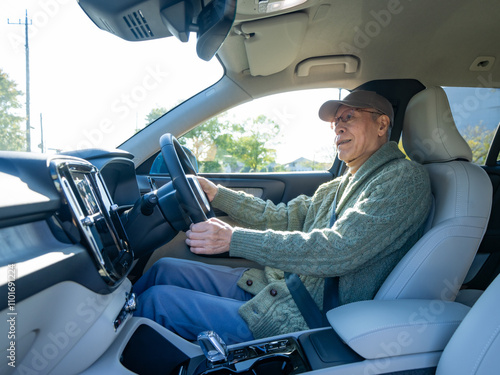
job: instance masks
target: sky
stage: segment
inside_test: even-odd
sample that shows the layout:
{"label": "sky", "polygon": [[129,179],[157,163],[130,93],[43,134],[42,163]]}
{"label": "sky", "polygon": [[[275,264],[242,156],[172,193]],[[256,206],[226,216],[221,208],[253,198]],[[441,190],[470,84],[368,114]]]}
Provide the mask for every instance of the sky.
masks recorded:
{"label": "sky", "polygon": [[[189,43],[182,43],[173,37],[138,43],[125,41],[97,28],[80,8],[76,0],[1,0],[0,5],[0,68],[16,83],[19,90],[26,92],[25,26],[17,23],[25,23],[26,9],[28,13],[29,61],[30,73],[30,108],[32,151],[36,151],[41,139],[42,126],[46,149],[60,149],[83,148],[91,143],[100,147],[115,147],[145,125],[145,117],[153,107],[171,108],[220,78],[222,70],[217,61],[206,62],[197,58],[192,36]],[[191,72],[189,82],[182,81],[184,76],[179,70],[179,63],[182,59],[182,70]],[[25,108],[19,113],[24,116]],[[25,97],[20,100],[25,103]]]}

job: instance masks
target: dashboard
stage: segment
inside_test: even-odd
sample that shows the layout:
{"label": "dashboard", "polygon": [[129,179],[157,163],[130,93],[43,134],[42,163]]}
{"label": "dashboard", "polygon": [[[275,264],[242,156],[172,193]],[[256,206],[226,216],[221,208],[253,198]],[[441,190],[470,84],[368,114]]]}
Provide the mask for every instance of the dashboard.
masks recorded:
{"label": "dashboard", "polygon": [[[0,152],[0,247],[0,267],[4,268],[12,264],[30,264],[28,271],[18,270],[17,280],[18,288],[17,300],[21,301],[51,285],[66,281],[76,282],[93,291],[103,294],[112,293],[127,277],[140,258],[145,256],[174,237],[177,231],[173,229],[157,207],[145,216],[137,205],[145,191],[138,186],[131,154],[120,151],[87,150],[69,155],[60,154],[51,156],[18,152]],[[7,300],[0,300],[1,309],[6,308]],[[0,284],[0,288],[6,293],[7,284]]]}
{"label": "dashboard", "polygon": [[0,336],[9,339],[0,341],[1,349],[8,349],[10,355],[0,359],[0,366],[8,375],[15,372],[64,374],[81,372],[100,357],[124,330],[133,310],[132,281],[136,266],[154,250],[174,237],[177,231],[172,228],[158,207],[151,208],[145,215],[141,208],[142,196],[151,192],[151,188],[139,187],[132,155],[121,151],[87,150],[68,154],[49,155],[19,152],[0,151],[0,293],[8,297],[0,299],[0,313],[11,318],[12,325],[0,325]]}

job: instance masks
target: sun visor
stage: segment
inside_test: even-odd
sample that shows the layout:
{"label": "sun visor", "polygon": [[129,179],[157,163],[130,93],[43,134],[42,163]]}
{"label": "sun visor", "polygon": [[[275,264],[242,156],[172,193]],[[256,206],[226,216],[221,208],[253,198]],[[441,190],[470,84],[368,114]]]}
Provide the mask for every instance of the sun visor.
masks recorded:
{"label": "sun visor", "polygon": [[308,16],[304,13],[295,13],[256,21],[248,22],[241,25],[241,31],[245,37],[244,43],[246,50],[250,72],[251,76],[268,76],[272,74],[277,73],[285,69],[293,63],[297,56],[304,37],[308,21]]}

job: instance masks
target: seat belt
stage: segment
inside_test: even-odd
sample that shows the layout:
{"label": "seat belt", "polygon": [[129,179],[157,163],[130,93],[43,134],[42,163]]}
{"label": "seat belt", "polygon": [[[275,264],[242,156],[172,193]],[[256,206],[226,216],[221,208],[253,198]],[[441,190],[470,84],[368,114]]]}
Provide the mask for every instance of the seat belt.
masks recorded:
{"label": "seat belt", "polygon": [[[324,279],[323,308],[323,314],[320,310],[298,275],[294,273],[285,272],[285,281],[288,288],[293,299],[307,324],[310,329],[325,327],[329,325],[326,314],[329,310],[339,306],[339,277],[329,277]],[[340,183],[333,200],[333,213],[330,222],[330,227],[332,227],[336,220],[336,206],[338,193],[340,189]]]}
{"label": "seat belt", "polygon": [[325,278],[324,284],[323,303],[323,313],[320,310],[298,275],[294,273],[285,272],[285,281],[288,288],[293,299],[307,324],[310,329],[325,327],[329,325],[326,315],[328,311],[338,306],[339,306],[338,290],[339,278],[337,277],[333,277]]}
{"label": "seat belt", "polygon": [[323,327],[323,315],[298,275],[295,273],[285,272],[285,281],[288,288],[307,325],[311,329]]}

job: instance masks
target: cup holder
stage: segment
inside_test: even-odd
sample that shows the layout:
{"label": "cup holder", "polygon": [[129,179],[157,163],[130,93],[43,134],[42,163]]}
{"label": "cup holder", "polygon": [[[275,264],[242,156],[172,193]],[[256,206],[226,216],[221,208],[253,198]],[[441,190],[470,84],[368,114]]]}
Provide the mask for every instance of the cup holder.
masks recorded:
{"label": "cup holder", "polygon": [[293,338],[288,338],[275,341],[238,348],[229,351],[228,361],[216,364],[212,364],[207,361],[203,361],[195,372],[195,374],[202,375],[294,375],[309,371],[309,367],[305,360],[298,342]]}
{"label": "cup holder", "polygon": [[222,367],[210,369],[202,373],[202,375],[268,375],[289,375],[293,373],[294,367],[290,358],[285,355],[272,355],[274,356],[260,358],[255,361],[249,368],[238,370],[236,368]]}

